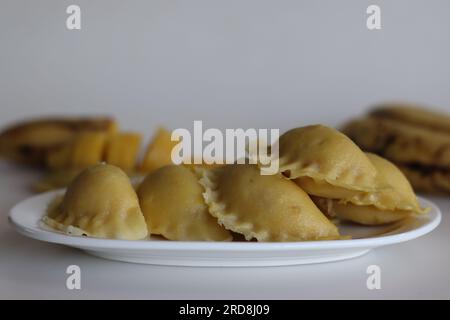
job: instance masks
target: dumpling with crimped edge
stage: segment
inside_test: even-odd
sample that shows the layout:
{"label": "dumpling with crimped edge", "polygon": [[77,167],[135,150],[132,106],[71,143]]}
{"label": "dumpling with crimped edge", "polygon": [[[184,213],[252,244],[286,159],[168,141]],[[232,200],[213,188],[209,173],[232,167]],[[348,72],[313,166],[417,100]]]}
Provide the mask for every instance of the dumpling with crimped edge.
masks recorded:
{"label": "dumpling with crimped edge", "polygon": [[364,206],[360,206],[349,203],[345,204],[342,203],[338,200],[329,199],[313,196],[312,198],[314,202],[325,214],[331,218],[338,218],[341,220],[349,221],[368,226],[388,224],[402,220],[412,215],[412,211],[402,210],[381,210],[372,205]]}
{"label": "dumpling with crimped edge", "polygon": [[381,189],[375,192],[360,192],[349,198],[340,199],[342,203],[347,203],[349,202],[360,206],[367,205],[373,205],[378,208],[384,210],[398,210],[411,211],[414,213],[423,213],[425,210],[421,208],[416,196],[410,183],[401,171],[391,162],[377,155],[370,153],[366,153],[367,156],[376,168],[380,176],[390,187],[388,188]]}
{"label": "dumpling with crimped edge", "polygon": [[349,198],[337,199],[332,199],[320,197],[313,197],[314,201],[323,212],[330,216],[335,216],[343,220],[347,220],[366,225],[375,225],[391,223],[401,220],[412,215],[426,213],[426,209],[421,208],[416,196],[409,182],[399,169],[393,164],[387,160],[374,154],[367,153],[368,157],[378,170],[380,178],[384,180],[390,187],[374,192],[362,192],[356,193]]}
{"label": "dumpling with crimped edge", "polygon": [[335,129],[321,125],[312,125],[304,127],[293,129],[283,134],[279,139],[280,171],[291,179],[304,177],[308,177],[317,182],[329,185],[331,187],[336,187],[351,190],[372,191],[380,186],[377,180],[377,171],[365,154],[346,136]]}
{"label": "dumpling with crimped edge", "polygon": [[72,181],[60,203],[51,207],[48,216],[44,218],[44,222],[51,226],[64,232],[77,231],[76,234],[84,234],[91,237],[136,240],[145,238],[148,234],[146,223],[140,208],[138,198],[127,175],[117,167],[105,164],[99,164],[85,170],[76,178]]}
{"label": "dumpling with crimped edge", "polygon": [[261,175],[259,166],[246,164],[235,164],[213,169],[198,168],[197,172],[200,178],[199,182],[205,187],[204,197],[210,212],[225,228],[244,235],[247,240],[256,239],[260,241],[300,241],[334,239],[340,239],[337,227],[330,222],[314,204],[306,193],[294,183],[281,175]]}
{"label": "dumpling with crimped edge", "polygon": [[331,184],[324,180],[317,180],[306,176],[304,177],[300,177],[292,180],[306,192],[310,195],[334,199],[346,199],[351,198],[360,193],[361,191],[350,189],[343,187],[335,186]]}
{"label": "dumpling with crimped edge", "polygon": [[170,240],[191,241],[231,241],[232,237],[231,233],[220,225],[215,217],[210,215],[202,196],[203,189],[199,183],[196,175],[192,169],[186,166],[180,165],[170,165],[161,168],[148,175],[140,185],[137,192],[139,197],[141,207],[147,223],[150,233],[160,235]]}

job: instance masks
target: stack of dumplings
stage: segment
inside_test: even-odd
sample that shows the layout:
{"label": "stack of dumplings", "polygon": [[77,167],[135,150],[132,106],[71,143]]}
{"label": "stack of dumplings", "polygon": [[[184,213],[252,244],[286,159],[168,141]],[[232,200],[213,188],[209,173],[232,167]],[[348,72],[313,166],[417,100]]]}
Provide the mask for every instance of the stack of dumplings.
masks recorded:
{"label": "stack of dumplings", "polygon": [[409,182],[399,169],[389,161],[373,154],[365,153],[345,135],[334,129],[319,124],[291,130],[280,137],[280,171],[294,181],[311,196],[316,205],[327,215],[365,225],[377,225],[395,222],[415,214],[421,214],[426,211],[420,206]]}
{"label": "stack of dumplings", "polygon": [[279,138],[279,173],[272,175],[262,175],[260,166],[251,164],[237,164],[218,166],[167,165],[152,172],[134,189],[127,175],[120,169],[112,165],[99,164],[85,170],[71,183],[63,197],[54,201],[49,207],[48,214],[42,219],[46,224],[58,230],[71,234],[102,238],[133,240],[149,239],[150,234],[177,241],[232,241],[236,239],[265,242],[287,242],[343,239],[334,223],[336,218],[366,225],[377,225],[395,222],[426,211],[420,206],[408,181],[395,165],[380,157],[360,150],[348,137],[334,129],[319,124],[290,130]]}
{"label": "stack of dumplings", "polygon": [[376,190],[379,181],[376,168],[364,154],[348,137],[334,129],[320,125],[313,125],[290,130],[279,138],[280,158],[280,170],[283,174],[292,179],[309,194],[331,198],[347,197],[362,191],[368,192]]}

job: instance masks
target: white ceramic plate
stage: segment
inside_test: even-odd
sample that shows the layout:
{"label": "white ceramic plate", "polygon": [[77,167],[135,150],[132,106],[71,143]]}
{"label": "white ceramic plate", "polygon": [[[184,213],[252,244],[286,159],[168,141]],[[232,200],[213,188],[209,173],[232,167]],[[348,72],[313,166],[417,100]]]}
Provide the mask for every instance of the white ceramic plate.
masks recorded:
{"label": "white ceramic plate", "polygon": [[61,244],[81,249],[90,254],[107,259],[138,263],[162,265],[195,266],[274,266],[304,264],[328,262],[348,259],[360,256],[377,247],[408,241],[429,233],[440,224],[441,214],[437,206],[425,199],[419,199],[422,205],[431,208],[428,216],[410,219],[401,223],[380,227],[364,227],[353,225],[340,225],[340,234],[353,236],[351,240],[296,242],[274,243],[242,242],[198,242],[170,241],[155,237],[145,240],[134,241],[114,240],[71,236],[43,227],[40,221],[46,210],[48,203],[58,194],[63,191],[53,191],[29,198],[19,203],[10,211],[9,220],[13,227],[23,235],[43,241]]}

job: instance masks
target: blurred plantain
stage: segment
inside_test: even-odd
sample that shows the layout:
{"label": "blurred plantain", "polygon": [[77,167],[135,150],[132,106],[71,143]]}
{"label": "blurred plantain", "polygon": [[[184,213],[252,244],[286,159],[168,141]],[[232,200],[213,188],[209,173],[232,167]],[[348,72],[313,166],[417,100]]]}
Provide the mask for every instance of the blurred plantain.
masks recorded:
{"label": "blurred plantain", "polygon": [[142,138],[141,134],[133,132],[120,132],[120,133],[110,136],[107,142],[106,149],[104,157],[105,162],[117,166],[126,172],[129,173],[135,170],[136,162],[137,157],[139,152],[139,149]]}
{"label": "blurred plantain", "polygon": [[365,116],[350,121],[342,127],[342,131],[364,150],[379,154],[395,163],[403,172],[410,181],[416,191],[440,194],[450,194],[450,115],[414,105],[393,103],[379,106],[373,109]]}
{"label": "blurred plantain", "polygon": [[171,158],[171,153],[174,146],[177,145],[177,142],[171,140],[171,133],[166,129],[161,127],[157,130],[147,148],[142,161],[139,167],[139,171],[145,173],[151,172],[156,170],[163,166],[173,164]]}
{"label": "blurred plantain", "polygon": [[171,151],[174,144],[170,138],[170,132],[164,128],[159,128],[154,136],[150,141],[142,161],[137,162],[142,136],[140,133],[132,132],[120,132],[112,134],[107,134],[103,132],[81,132],[77,134],[70,140],[50,150],[46,155],[45,164],[49,170],[43,178],[33,185],[33,189],[38,192],[46,191],[67,186],[79,172],[85,168],[100,162],[104,162],[118,166],[129,175],[133,176],[150,172],[168,164],[172,164],[171,159]]}
{"label": "blurred plantain", "polygon": [[96,164],[102,161],[105,148],[107,143],[108,135],[103,132],[90,132],[84,131],[75,135],[74,138],[58,147],[54,148],[47,153],[46,162],[47,167],[51,169],[78,168],[85,168]]}
{"label": "blurred plantain", "polygon": [[117,124],[115,120],[109,117],[82,117],[78,118],[44,118],[25,121],[9,127],[0,133],[0,156],[16,162],[28,165],[35,165],[40,166],[44,165],[48,152],[61,146],[72,140],[78,134],[85,131],[90,132],[113,133],[117,131]]}
{"label": "blurred plantain", "polygon": [[112,117],[82,117],[80,118],[43,118],[21,122],[4,130],[0,135],[0,156],[21,164],[43,167],[47,170],[42,178],[33,185],[34,190],[40,192],[65,187],[84,169],[100,162],[105,162],[119,167],[131,176],[138,174],[146,174],[166,165],[172,164],[171,156],[172,148],[178,143],[171,140],[171,133],[163,127],[158,128],[148,145],[143,156],[142,160],[138,160],[142,135],[136,132],[118,132],[118,125]]}

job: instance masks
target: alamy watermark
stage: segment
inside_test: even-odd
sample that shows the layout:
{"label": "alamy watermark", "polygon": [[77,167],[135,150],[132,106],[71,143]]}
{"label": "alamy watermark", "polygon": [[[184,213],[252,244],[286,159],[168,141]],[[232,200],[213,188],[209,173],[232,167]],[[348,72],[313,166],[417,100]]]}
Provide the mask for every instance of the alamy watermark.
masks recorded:
{"label": "alamy watermark", "polygon": [[77,265],[69,265],[66,269],[66,274],[70,275],[66,278],[66,288],[69,290],[81,290],[81,270],[79,266]]}
{"label": "alamy watermark", "polygon": [[380,30],[381,28],[381,8],[377,5],[371,5],[367,7],[366,13],[370,16],[368,16],[366,21],[366,25],[369,30]]}
{"label": "alamy watermark", "polygon": [[173,131],[171,137],[172,141],[178,142],[172,150],[171,159],[174,164],[243,164],[247,163],[260,165],[262,175],[272,175],[278,173],[279,161],[279,151],[278,147],[279,129],[258,129],[252,128],[244,130],[243,128],[222,130],[215,128],[209,128],[204,130],[202,121],[194,121],[193,126],[193,134],[187,128],[180,128]]}
{"label": "alamy watermark", "polygon": [[366,285],[367,289],[372,290],[380,290],[381,288],[381,268],[377,265],[369,265],[366,270],[366,273],[369,274],[369,275],[366,281]]}
{"label": "alamy watermark", "polygon": [[69,5],[66,10],[66,13],[70,15],[66,18],[66,28],[69,30],[80,30],[81,28],[81,8],[77,5],[72,4],[74,5]]}

